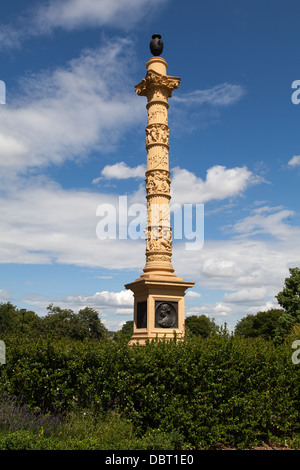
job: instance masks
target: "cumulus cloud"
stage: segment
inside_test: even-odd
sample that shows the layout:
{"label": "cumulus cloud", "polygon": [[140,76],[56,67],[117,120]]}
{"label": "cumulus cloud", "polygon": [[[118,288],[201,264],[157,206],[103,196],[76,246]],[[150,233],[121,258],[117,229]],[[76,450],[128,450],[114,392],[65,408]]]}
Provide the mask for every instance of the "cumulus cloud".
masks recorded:
{"label": "cumulus cloud", "polygon": [[144,254],[138,240],[98,240],[96,230],[99,219],[96,214],[98,205],[108,203],[118,209],[118,195],[109,195],[77,190],[64,190],[58,185],[46,180],[38,181],[30,178],[27,183],[19,187],[19,191],[9,190],[0,195],[0,263],[47,264],[52,262],[82,266],[91,266],[104,267],[110,269],[134,269],[143,264],[144,260]]}
{"label": "cumulus cloud", "polygon": [[289,160],[288,165],[291,167],[299,166],[300,164],[300,155],[296,156],[294,156]]}
{"label": "cumulus cloud", "polygon": [[[0,204],[0,263],[40,264],[55,263],[107,269],[107,274],[112,269],[130,270],[140,273],[145,265],[145,247],[144,240],[99,240],[96,235],[96,227],[97,223],[96,210],[99,204],[108,202],[118,207],[118,195],[97,194],[76,190],[65,190],[49,181],[41,181],[39,185],[29,180],[27,186],[23,186],[21,192],[12,190],[1,197]],[[268,217],[277,213],[283,228],[278,232],[273,231],[272,239],[259,238],[256,234],[256,227],[243,219],[233,226],[233,235],[236,226],[240,230],[237,238],[213,240],[205,240],[202,250],[186,251],[184,242],[178,241],[174,244],[173,255],[173,264],[176,273],[185,279],[198,282],[193,289],[189,290],[186,298],[188,314],[206,314],[217,319],[235,323],[236,319],[273,301],[275,296],[283,286],[285,277],[289,275],[288,268],[300,264],[299,237],[295,232],[296,228],[287,219],[282,217],[282,207],[260,211],[260,226],[266,220],[266,228],[272,226]],[[113,292],[101,291],[91,295],[67,296],[56,301],[63,307],[76,309],[89,305],[105,313],[112,307],[114,314],[117,309],[132,307],[131,291]],[[28,304],[45,309],[54,299],[28,298]],[[219,301],[208,303],[205,291],[219,292]],[[244,237],[240,237],[242,225],[246,229]],[[125,316],[125,311],[117,310]],[[191,307],[189,303],[198,303]],[[284,231],[285,237],[281,236]]]}
{"label": "cumulus cloud", "polygon": [[222,320],[227,319],[225,318],[229,316],[232,311],[231,307],[221,302],[214,302],[216,303],[203,304],[197,305],[199,306],[188,307],[187,310],[186,316],[197,315],[204,315],[210,318],[214,318],[217,321],[221,319]]}
{"label": "cumulus cloud", "polygon": [[229,303],[251,303],[254,301],[260,301],[266,297],[267,293],[267,291],[265,287],[259,287],[255,288],[252,288],[242,289],[238,291],[231,293],[226,293],[223,298],[223,301]]}
{"label": "cumulus cloud", "polygon": [[122,326],[119,321],[114,315],[131,316],[133,315],[133,295],[131,291],[123,290],[118,292],[108,291],[104,291],[96,292],[95,294],[86,296],[82,295],[74,296],[61,296],[56,298],[39,295],[33,293],[25,295],[23,302],[29,306],[29,308],[33,308],[35,312],[41,316],[44,316],[47,312],[47,308],[50,303],[57,305],[63,309],[70,309],[76,313],[83,308],[88,307],[95,309],[100,315],[100,317],[104,324],[108,329],[117,330]]}
{"label": "cumulus cloud", "polygon": [[146,165],[139,165],[135,167],[131,168],[125,162],[120,162],[112,165],[106,165],[101,172],[101,176],[93,180],[92,183],[95,184],[104,179],[120,179],[137,178],[141,178],[145,177]]}
{"label": "cumulus cloud", "polygon": [[[182,242],[177,242],[174,246],[173,264],[177,272],[190,279],[196,279],[202,289],[216,289],[222,291],[240,290],[266,287],[268,295],[275,295],[283,285],[285,277],[289,275],[288,267],[300,265],[299,228],[296,236],[296,228],[287,221],[282,221],[282,230],[276,233],[270,238],[257,236],[255,230],[247,232],[247,236],[227,239],[222,238],[218,240],[205,239],[202,250],[186,251]],[[285,237],[280,236],[283,230],[285,233]]]}
{"label": "cumulus cloud", "polygon": [[102,308],[114,306],[120,306],[124,307],[133,305],[133,295],[131,291],[127,290],[125,290],[118,292],[113,292],[105,291],[97,292],[91,296],[67,296],[65,300],[68,304],[70,303],[79,306],[93,306],[101,309]]}
{"label": "cumulus cloud", "polygon": [[262,182],[261,178],[255,175],[245,166],[241,167],[229,168],[219,165],[215,165],[207,170],[205,181],[188,170],[177,167],[172,170],[173,174],[172,179],[172,201],[175,203],[204,203],[213,200],[220,200],[228,198],[232,198],[240,195],[250,186]]}
{"label": "cumulus cloud", "polygon": [[[211,317],[222,318],[233,328],[237,320],[249,313],[256,313],[262,309],[279,308],[275,296],[282,288],[285,278],[289,276],[289,267],[300,266],[300,251],[299,247],[300,229],[294,226],[291,219],[292,214],[281,206],[273,207],[266,206],[255,209],[251,215],[237,222],[232,228],[232,239],[205,240],[202,250],[196,251],[184,251],[182,242],[175,244],[173,252],[173,264],[175,271],[188,280],[197,280],[198,290],[206,292],[213,291],[219,302],[208,302],[204,293],[199,301],[199,305],[188,310],[189,313],[206,314]],[[217,315],[216,305],[221,305],[220,309],[221,315]],[[226,310],[223,306],[231,308]]]}

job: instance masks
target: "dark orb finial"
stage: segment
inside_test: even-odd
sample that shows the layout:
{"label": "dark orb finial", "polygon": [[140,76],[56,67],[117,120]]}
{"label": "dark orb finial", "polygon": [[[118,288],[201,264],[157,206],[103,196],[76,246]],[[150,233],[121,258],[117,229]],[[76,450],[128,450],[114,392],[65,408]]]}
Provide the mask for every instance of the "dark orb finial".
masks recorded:
{"label": "dark orb finial", "polygon": [[150,50],[153,56],[160,56],[163,50],[163,46],[164,46],[163,42],[161,39],[161,35],[159,34],[153,34],[152,37],[152,39],[150,43]]}

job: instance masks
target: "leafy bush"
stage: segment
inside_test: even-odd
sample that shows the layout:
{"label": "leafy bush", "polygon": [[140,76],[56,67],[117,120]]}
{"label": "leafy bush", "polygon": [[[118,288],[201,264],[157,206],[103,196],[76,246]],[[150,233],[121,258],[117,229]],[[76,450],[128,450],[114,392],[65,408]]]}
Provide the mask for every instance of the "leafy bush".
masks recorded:
{"label": "leafy bush", "polygon": [[[244,447],[267,441],[271,438],[282,439],[292,437],[300,432],[299,408],[300,392],[300,366],[293,364],[291,344],[287,342],[277,347],[271,342],[258,338],[229,337],[224,331],[205,339],[195,337],[181,341],[154,341],[146,345],[129,348],[126,342],[59,339],[55,341],[40,338],[34,343],[29,337],[12,335],[2,339],[6,342],[7,364],[0,367],[0,392],[9,394],[27,405],[28,409],[53,412],[57,410],[66,416],[87,410],[102,414],[114,411],[125,427],[129,436],[128,426],[132,426],[131,438],[126,441],[127,449],[130,442],[138,448],[183,448],[187,446],[197,448],[214,448],[220,443]],[[85,446],[95,448],[100,442],[93,440],[89,431],[87,439],[73,436],[72,444],[81,448]],[[26,439],[23,434],[16,434],[14,439]],[[118,446],[115,441],[107,445]]]}

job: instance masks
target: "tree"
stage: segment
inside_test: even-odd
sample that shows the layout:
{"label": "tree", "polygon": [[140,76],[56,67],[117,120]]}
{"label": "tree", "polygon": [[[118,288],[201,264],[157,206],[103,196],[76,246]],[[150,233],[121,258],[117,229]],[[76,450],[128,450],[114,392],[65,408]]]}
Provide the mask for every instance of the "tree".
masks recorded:
{"label": "tree", "polygon": [[131,320],[123,324],[122,329],[118,331],[114,334],[113,338],[115,341],[124,340],[129,342],[133,334],[133,321]]}
{"label": "tree", "polygon": [[185,323],[186,328],[187,332],[191,333],[198,336],[203,336],[201,337],[206,338],[211,334],[217,331],[217,327],[213,319],[208,318],[206,315],[201,315],[199,316],[193,315],[186,318]]}
{"label": "tree", "polygon": [[284,310],[276,309],[271,309],[267,311],[261,311],[254,315],[252,314],[248,315],[240,320],[237,324],[235,328],[235,333],[237,336],[252,337],[256,337],[260,336],[267,340],[274,339],[280,324],[280,319],[284,313]]}
{"label": "tree", "polygon": [[240,320],[237,323],[235,327],[234,334],[238,336],[249,337],[253,336],[253,323],[255,315],[253,314],[248,314],[248,315],[244,317]]}
{"label": "tree", "polygon": [[99,340],[107,336],[107,330],[99,318],[98,312],[91,308],[87,307],[80,310],[78,314],[76,314],[70,309],[61,309],[60,307],[50,304],[46,309],[50,312],[43,318],[43,325],[45,333],[60,337],[68,337],[81,340],[85,338],[95,339]]}
{"label": "tree", "polygon": [[15,306],[8,302],[4,304],[0,304],[0,333],[4,334],[7,333],[12,332],[35,333],[40,331],[41,320],[35,312],[28,310],[19,309]]}
{"label": "tree", "polygon": [[79,322],[86,332],[86,336],[87,336],[93,339],[99,339],[104,338],[107,334],[107,330],[101,321],[99,315],[97,311],[89,307],[85,307],[79,311],[78,316]]}
{"label": "tree", "polygon": [[0,304],[0,333],[3,334],[16,330],[16,326],[18,322],[17,308],[9,302],[5,303]]}
{"label": "tree", "polygon": [[282,291],[278,293],[276,297],[278,302],[285,311],[295,319],[298,324],[300,321],[300,267],[290,268],[289,271],[291,276],[285,279],[285,286]]}
{"label": "tree", "polygon": [[279,320],[278,329],[277,327],[275,341],[278,344],[283,342],[285,336],[292,330],[294,326],[300,323],[300,271],[299,266],[295,268],[289,268],[290,276],[285,279],[285,285],[282,291],[278,293],[276,297],[279,304],[283,307],[284,311],[282,315]]}

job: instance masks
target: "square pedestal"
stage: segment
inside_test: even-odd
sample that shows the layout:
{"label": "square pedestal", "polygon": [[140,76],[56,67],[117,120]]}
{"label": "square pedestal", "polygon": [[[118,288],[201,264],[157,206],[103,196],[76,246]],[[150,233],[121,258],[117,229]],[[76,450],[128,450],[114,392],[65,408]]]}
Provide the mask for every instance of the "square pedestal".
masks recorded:
{"label": "square pedestal", "polygon": [[135,343],[143,344],[148,340],[159,338],[173,339],[175,331],[177,338],[184,338],[185,311],[184,306],[184,298],[186,289],[193,286],[194,282],[186,282],[175,277],[174,280],[145,279],[141,278],[132,283],[125,285],[126,288],[132,290],[134,294],[134,323],[132,339],[129,344],[131,345]]}

